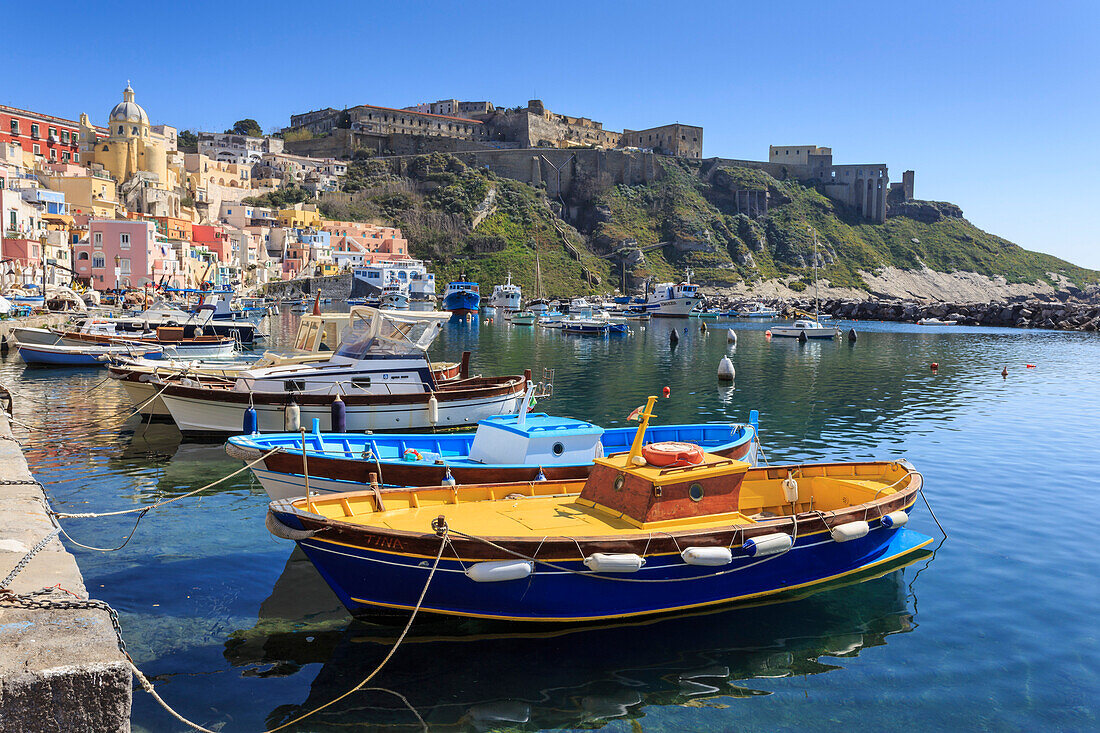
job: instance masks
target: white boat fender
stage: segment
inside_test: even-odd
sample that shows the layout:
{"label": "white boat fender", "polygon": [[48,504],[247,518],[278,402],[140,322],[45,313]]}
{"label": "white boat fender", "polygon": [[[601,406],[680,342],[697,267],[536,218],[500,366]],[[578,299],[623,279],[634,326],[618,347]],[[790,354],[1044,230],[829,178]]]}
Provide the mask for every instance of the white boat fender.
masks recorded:
{"label": "white boat fender", "polygon": [[750,557],[761,557],[783,553],[789,551],[793,545],[793,540],[790,535],[783,533],[771,533],[748,539],[742,547]]}
{"label": "white boat fender", "polygon": [[798,484],[791,474],[782,481],[782,486],[786,502],[792,504],[797,502],[799,497]]}
{"label": "white boat fender", "polygon": [[502,561],[490,561],[477,563],[468,567],[465,572],[468,577],[477,582],[497,582],[522,579],[530,576],[534,571],[534,563],[530,561],[514,560],[506,560]]}
{"label": "white boat fender", "polygon": [[731,381],[735,379],[735,371],[733,363],[728,356],[724,356],[720,362],[718,368],[718,380]]}
{"label": "white boat fender", "polygon": [[433,393],[429,398],[427,405],[428,409],[428,420],[430,424],[435,425],[439,419],[439,405],[436,397]]}
{"label": "white boat fender", "polygon": [[908,523],[909,516],[906,512],[899,510],[882,516],[881,521],[882,526],[886,528],[899,528],[904,526]]}
{"label": "white boat fender", "polygon": [[584,559],[584,565],[595,572],[629,573],[638,571],[645,563],[645,559],[636,554],[628,553],[623,554],[595,553]]}
{"label": "white boat fender", "polygon": [[689,547],[681,552],[681,557],[686,564],[700,566],[720,566],[728,564],[732,562],[732,551],[726,547]]}
{"label": "white boat fender", "polygon": [[737,335],[733,329],[727,329],[727,343],[732,344],[737,344]]}
{"label": "white boat fender", "polygon": [[286,432],[298,432],[300,428],[300,408],[296,402],[292,401],[285,407],[284,416],[284,428]]}
{"label": "white boat fender", "polygon": [[835,526],[830,531],[832,538],[838,542],[844,542],[860,538],[867,535],[870,529],[867,521],[855,521]]}

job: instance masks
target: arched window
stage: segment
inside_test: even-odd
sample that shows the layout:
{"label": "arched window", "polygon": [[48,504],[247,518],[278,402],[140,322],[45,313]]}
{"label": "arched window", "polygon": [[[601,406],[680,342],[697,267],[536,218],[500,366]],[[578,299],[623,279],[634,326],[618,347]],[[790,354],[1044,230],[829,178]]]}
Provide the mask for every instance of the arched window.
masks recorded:
{"label": "arched window", "polygon": [[109,152],[109,146],[105,145],[104,145],[102,149],[102,152]]}
{"label": "arched window", "polygon": [[117,130],[118,134],[120,134],[120,135],[124,133],[124,126],[120,125]]}
{"label": "arched window", "polygon": [[89,260],[89,256],[87,252],[82,252],[78,255],[77,259],[83,261]]}
{"label": "arched window", "polygon": [[138,135],[139,133],[139,128],[136,126],[132,126],[131,129],[131,134],[134,135]]}
{"label": "arched window", "polygon": [[101,255],[96,255],[92,260],[92,268],[101,268],[105,267],[105,258]]}

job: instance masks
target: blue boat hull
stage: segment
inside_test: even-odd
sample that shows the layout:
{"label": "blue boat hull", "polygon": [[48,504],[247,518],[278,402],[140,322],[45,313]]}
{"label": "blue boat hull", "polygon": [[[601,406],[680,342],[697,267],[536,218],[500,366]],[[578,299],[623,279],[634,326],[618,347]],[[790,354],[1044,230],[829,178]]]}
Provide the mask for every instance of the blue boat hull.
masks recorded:
{"label": "blue boat hull", "polygon": [[[619,576],[595,575],[578,560],[553,563],[575,573],[538,564],[533,574],[525,579],[483,583],[473,581],[465,572],[468,565],[445,551],[421,607],[431,613],[516,621],[581,622],[663,613],[752,600],[780,593],[802,590],[894,561],[931,543],[931,538],[906,528],[886,528],[873,520],[868,535],[840,544],[824,532],[799,537],[791,551],[757,559],[736,548],[732,564],[707,568],[685,564],[678,554],[648,555],[641,571]],[[413,609],[424,586],[434,557],[401,555],[399,542],[382,550],[326,541],[321,534],[298,543],[349,611],[358,615],[378,608]],[[277,519],[292,527],[302,527],[295,515],[278,510],[273,503],[271,510]]]}
{"label": "blue boat hull", "polygon": [[475,312],[479,309],[480,303],[480,295],[469,291],[462,291],[447,294],[444,299],[443,304],[443,309],[451,312],[455,315],[464,315]]}
{"label": "blue boat hull", "polygon": [[[68,366],[82,366],[101,367],[106,366],[106,362],[100,359],[97,354],[85,353],[63,353],[20,347],[19,352],[21,359],[29,365]],[[162,357],[159,351],[141,354],[140,351],[135,351],[135,355],[154,360],[158,360]]]}

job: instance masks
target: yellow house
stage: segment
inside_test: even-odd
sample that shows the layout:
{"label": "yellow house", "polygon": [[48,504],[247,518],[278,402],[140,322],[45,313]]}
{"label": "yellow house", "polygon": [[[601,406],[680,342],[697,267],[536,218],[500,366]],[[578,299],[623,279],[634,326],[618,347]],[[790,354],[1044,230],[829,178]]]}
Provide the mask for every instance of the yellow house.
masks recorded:
{"label": "yellow house", "polygon": [[117,189],[115,181],[101,173],[97,175],[90,171],[85,174],[76,176],[62,175],[50,175],[45,177],[46,186],[51,190],[64,193],[71,215],[85,214],[95,218],[114,219],[117,206]]}
{"label": "yellow house", "polygon": [[293,228],[307,228],[319,226],[321,218],[316,205],[300,203],[288,208],[279,210],[277,216],[278,226]]}

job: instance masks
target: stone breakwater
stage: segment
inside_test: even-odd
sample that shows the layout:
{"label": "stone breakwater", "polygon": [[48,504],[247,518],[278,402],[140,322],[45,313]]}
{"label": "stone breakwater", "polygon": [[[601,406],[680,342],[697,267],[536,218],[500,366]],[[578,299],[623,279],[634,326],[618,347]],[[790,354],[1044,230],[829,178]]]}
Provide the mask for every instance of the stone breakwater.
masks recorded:
{"label": "stone breakwater", "polygon": [[[821,301],[820,312],[842,319],[914,322],[927,318],[936,318],[943,321],[956,321],[958,325],[1033,328],[1093,332],[1100,330],[1100,305],[1096,301],[1022,300],[1015,302],[961,303],[944,302],[924,304],[900,301],[830,299]],[[799,311],[814,313],[813,300],[784,300],[769,303],[787,318]],[[724,309],[743,305],[735,301],[723,303],[719,300],[711,300],[710,305]]]}

